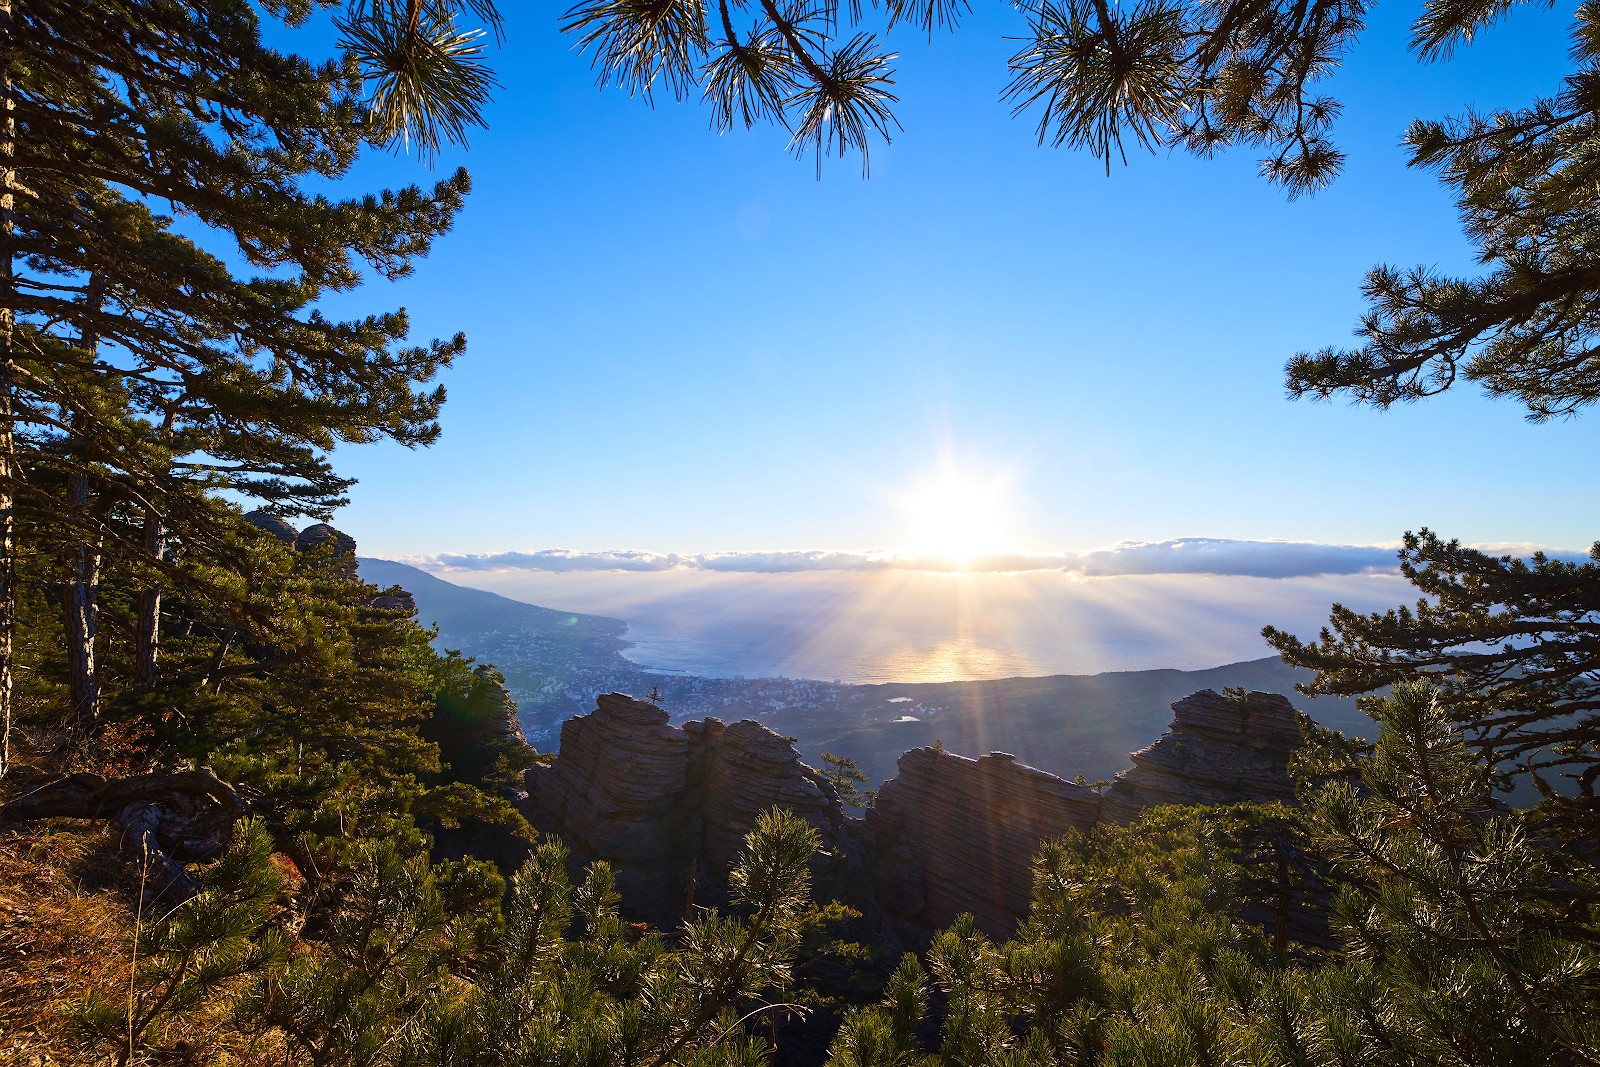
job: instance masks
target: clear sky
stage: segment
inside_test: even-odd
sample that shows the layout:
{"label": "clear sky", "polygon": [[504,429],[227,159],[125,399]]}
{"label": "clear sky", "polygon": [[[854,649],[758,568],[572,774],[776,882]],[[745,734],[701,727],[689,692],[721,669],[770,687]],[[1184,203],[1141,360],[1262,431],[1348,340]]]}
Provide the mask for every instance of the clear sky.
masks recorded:
{"label": "clear sky", "polygon": [[[508,43],[493,56],[503,87],[468,152],[447,154],[440,168],[465,163],[476,185],[456,228],[404,283],[369,285],[328,307],[346,315],[404,304],[420,338],[466,330],[471,348],[449,375],[442,441],[421,453],[387,445],[342,449],[336,464],[361,480],[337,521],[371,555],[410,557],[551,549],[707,553],[788,549],[887,550],[917,543],[929,501],[917,491],[952,465],[999,487],[1000,547],[1045,553],[1195,536],[1376,545],[1423,524],[1464,540],[1583,548],[1600,535],[1600,507],[1592,484],[1597,418],[1529,426],[1517,404],[1484,400],[1471,389],[1389,413],[1285,400],[1281,365],[1294,351],[1347,342],[1359,311],[1361,276],[1378,261],[1472,270],[1450,199],[1429,174],[1405,170],[1398,142],[1410,118],[1522,103],[1554,89],[1565,63],[1567,12],[1520,10],[1451,63],[1420,67],[1404,50],[1411,5],[1380,6],[1332,89],[1347,105],[1335,134],[1350,159],[1335,187],[1294,203],[1259,178],[1248,150],[1205,162],[1180,154],[1136,155],[1108,177],[1090,156],[1035,146],[1031,125],[997,100],[1020,19],[1006,3],[982,2],[960,33],[898,40],[901,135],[873,152],[871,180],[861,180],[858,161],[795,162],[774,129],[714,135],[699,103],[643,102],[596,86],[587,62],[558,31],[558,4],[506,4]],[[358,166],[351,188],[428,179],[416,161],[376,157]]]}

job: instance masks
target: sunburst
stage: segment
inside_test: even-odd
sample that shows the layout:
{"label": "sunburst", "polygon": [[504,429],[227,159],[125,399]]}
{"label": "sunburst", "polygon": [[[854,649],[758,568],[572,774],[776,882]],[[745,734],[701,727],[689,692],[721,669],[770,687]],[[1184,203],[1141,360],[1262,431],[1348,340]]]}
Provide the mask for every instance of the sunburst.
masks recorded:
{"label": "sunburst", "polygon": [[1013,547],[1006,485],[1002,479],[975,475],[969,472],[946,469],[905,496],[906,510],[913,535],[905,551],[911,556],[948,561],[961,568],[980,557],[1003,553]]}

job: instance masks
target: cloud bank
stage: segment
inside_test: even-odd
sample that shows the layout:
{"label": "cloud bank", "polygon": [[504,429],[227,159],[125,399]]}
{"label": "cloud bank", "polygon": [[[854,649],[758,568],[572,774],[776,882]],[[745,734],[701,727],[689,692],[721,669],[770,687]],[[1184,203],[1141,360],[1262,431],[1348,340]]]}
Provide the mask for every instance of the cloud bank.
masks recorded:
{"label": "cloud bank", "polygon": [[685,571],[752,574],[912,571],[1002,573],[1057,571],[1088,578],[1139,575],[1209,575],[1273,578],[1289,578],[1395,572],[1397,550],[1392,546],[1348,546],[1286,541],[1184,538],[1158,542],[1126,542],[1099,550],[1039,554],[1010,553],[958,559],[888,553],[812,550],[683,554],[628,550],[588,552],[559,549],[481,554],[443,554],[404,561],[431,570],[574,572],[652,572]]}

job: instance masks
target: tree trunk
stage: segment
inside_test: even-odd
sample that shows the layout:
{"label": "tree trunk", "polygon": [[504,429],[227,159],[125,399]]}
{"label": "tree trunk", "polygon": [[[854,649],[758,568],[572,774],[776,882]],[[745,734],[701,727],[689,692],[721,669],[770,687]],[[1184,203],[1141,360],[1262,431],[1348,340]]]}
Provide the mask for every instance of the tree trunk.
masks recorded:
{"label": "tree trunk", "polygon": [[[90,479],[86,469],[73,470],[68,477],[67,508],[82,524],[82,533],[71,553],[72,579],[67,589],[65,626],[73,726],[81,736],[98,722],[100,698],[95,656],[98,614],[98,590],[103,538],[98,531],[99,520],[89,512]],[[96,273],[90,277],[85,304],[89,315],[99,314],[104,301],[104,278]],[[98,332],[87,315],[80,329],[79,346],[93,359],[98,347]],[[74,445],[81,441],[85,431],[76,413],[71,420],[71,434]],[[88,463],[86,450],[78,450],[80,468]]]}
{"label": "tree trunk", "polygon": [[[139,590],[137,608],[137,640],[134,684],[141,689],[151,689],[157,684],[162,592],[160,585],[154,584]],[[158,563],[165,557],[166,528],[162,516],[151,511],[146,517],[144,527],[144,550],[151,561]]]}
{"label": "tree trunk", "polygon": [[16,471],[14,420],[15,375],[14,370],[15,295],[14,253],[15,249],[14,88],[12,80],[14,37],[12,0],[0,0],[0,109],[0,777],[9,772],[13,700],[16,559],[14,482]]}
{"label": "tree trunk", "polygon": [[202,690],[212,687],[213,678],[215,680],[214,693],[220,693],[223,681],[221,671],[238,632],[236,628],[229,628],[219,643],[206,673],[200,681],[198,688]]}
{"label": "tree trunk", "polygon": [[[141,689],[153,689],[158,680],[158,668],[162,590],[158,579],[153,578],[151,584],[139,590],[137,601],[136,645],[134,684]],[[166,556],[166,524],[162,515],[150,509],[145,515],[143,547],[150,564],[159,565]],[[161,431],[163,446],[170,437],[175,423],[176,409],[170,406],[165,414]],[[152,572],[159,573],[154,565]]]}
{"label": "tree trunk", "polygon": [[[99,690],[95,659],[98,607],[98,582],[101,560],[101,545],[98,536],[91,541],[87,536],[73,548],[71,583],[68,587],[66,601],[66,634],[71,706],[75,729],[81,734],[97,722],[99,714]],[[68,505],[78,514],[88,520],[88,475],[74,472],[69,479]]]}

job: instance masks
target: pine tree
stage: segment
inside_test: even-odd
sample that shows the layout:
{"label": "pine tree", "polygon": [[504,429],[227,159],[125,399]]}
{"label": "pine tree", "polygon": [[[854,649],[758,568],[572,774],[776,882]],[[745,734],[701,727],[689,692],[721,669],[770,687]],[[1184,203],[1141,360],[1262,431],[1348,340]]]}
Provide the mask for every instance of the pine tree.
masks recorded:
{"label": "pine tree", "polygon": [[228,995],[238,981],[287,962],[287,943],[281,932],[268,924],[286,885],[281,870],[272,863],[272,838],[260,820],[243,820],[236,824],[232,848],[205,871],[199,894],[173,907],[169,901],[163,911],[136,929],[135,969],[125,990],[97,992],[72,1012],[87,1048],[107,1053],[118,1067],[128,1063],[145,1046],[159,1041],[162,1028]]}
{"label": "pine tree", "polygon": [[[425,152],[465,135],[492,83],[474,35],[454,26],[463,6],[499,25],[489,0],[360,0],[340,20],[342,59],[318,65],[264,46],[258,10],[245,0],[200,4],[121,0],[91,5],[47,1],[0,7],[0,391],[0,773],[9,762],[16,503],[29,492],[23,465],[55,465],[74,479],[69,501],[85,498],[119,476],[147,514],[146,560],[159,569],[164,527],[206,515],[171,489],[175,467],[208,488],[227,486],[323,510],[343,489],[317,454],[335,442],[389,437],[413,445],[433,439],[442,390],[424,387],[462,349],[462,338],[408,348],[403,312],[333,323],[315,309],[321,294],[353,288],[366,270],[398,278],[449,224],[469,184],[463,171],[435,185],[340,201],[309,192],[302,182],[343,176],[364,144],[416,143]],[[244,279],[146,206],[164,202],[264,276]],[[86,546],[104,533],[79,510],[67,511]],[[311,4],[267,4],[266,17],[302,20]],[[110,411],[91,401],[124,389],[125,412]],[[28,452],[28,441],[40,437],[61,446]]]}
{"label": "pine tree", "polygon": [[1593,1008],[1600,995],[1600,953],[1595,948],[1600,884],[1592,857],[1539,834],[1535,817],[1499,808],[1490,797],[1491,766],[1464,745],[1446,705],[1449,696],[1418,681],[1403,681],[1372,708],[1381,728],[1372,757],[1357,762],[1360,785],[1336,781],[1313,792],[1312,826],[1347,878],[1334,910],[1354,965],[1376,979],[1376,1002],[1365,1010],[1402,1022],[1390,1039],[1415,1062],[1572,1065],[1596,1063],[1600,1033]]}
{"label": "pine tree", "polygon": [[1473,747],[1501,772],[1502,782],[1524,772],[1576,799],[1556,802],[1581,836],[1600,824],[1600,629],[1600,544],[1587,564],[1562,561],[1536,554],[1531,561],[1485,553],[1444,541],[1426,529],[1406,536],[1400,554],[1401,571],[1422,594],[1415,607],[1364,615],[1334,604],[1331,622],[1317,641],[1305,642],[1269,626],[1263,635],[1288,662],[1317,672],[1304,691],[1345,695],[1371,693],[1402,682],[1425,682],[1439,692],[1442,705]]}
{"label": "pine tree", "polygon": [[473,978],[458,999],[436,1001],[407,1035],[409,1046],[397,1059],[408,1064],[464,1067],[512,1064],[626,1064],[649,1067],[679,1064],[756,1066],[766,1062],[767,1046],[749,1028],[770,1006],[763,997],[781,985],[792,964],[808,889],[807,865],[817,846],[816,832],[791,815],[773,811],[759,818],[732,877],[738,894],[738,914],[703,913],[678,933],[674,948],[658,933],[643,931],[621,920],[611,872],[604,863],[592,866],[577,887],[567,877],[568,853],[557,842],[543,841],[513,881],[503,932],[476,958]]}

